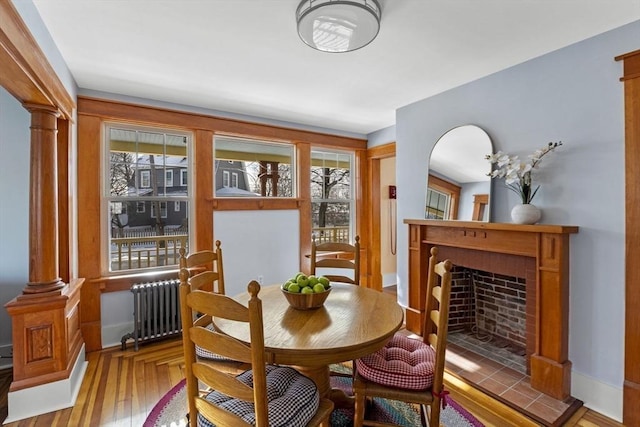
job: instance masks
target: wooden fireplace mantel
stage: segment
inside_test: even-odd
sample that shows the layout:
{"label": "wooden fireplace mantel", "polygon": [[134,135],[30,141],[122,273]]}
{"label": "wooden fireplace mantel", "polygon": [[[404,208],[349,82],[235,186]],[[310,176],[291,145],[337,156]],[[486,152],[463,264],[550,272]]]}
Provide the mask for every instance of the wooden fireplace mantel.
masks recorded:
{"label": "wooden fireplace mantel", "polygon": [[[571,234],[578,232],[578,227],[558,225],[519,225],[515,224],[409,219],[403,221],[409,226],[409,274],[408,304],[406,315],[407,329],[421,334],[426,296],[428,256],[431,247],[456,248],[451,254],[461,254],[459,264],[473,260],[473,268],[481,269],[484,262],[494,265],[498,262],[510,273],[520,264],[518,260],[530,258],[535,261],[534,271],[528,275],[535,278],[535,303],[533,307],[534,334],[533,353],[530,359],[530,374],[532,387],[553,397],[561,400],[570,396],[570,385],[571,363],[568,359],[569,267],[569,239]],[[457,260],[451,259],[455,265]]]}

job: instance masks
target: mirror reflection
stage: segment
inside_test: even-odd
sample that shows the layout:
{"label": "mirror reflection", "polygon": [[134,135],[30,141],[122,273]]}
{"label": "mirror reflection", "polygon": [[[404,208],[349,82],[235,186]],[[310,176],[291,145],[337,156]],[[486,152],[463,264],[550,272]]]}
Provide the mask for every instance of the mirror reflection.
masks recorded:
{"label": "mirror reflection", "polygon": [[484,130],[474,125],[465,125],[449,130],[439,139],[432,150],[429,161],[429,172],[427,189],[425,218],[430,219],[462,220],[467,221],[489,221],[491,180],[488,174],[491,170],[491,166],[484,156],[493,152],[492,141]]}

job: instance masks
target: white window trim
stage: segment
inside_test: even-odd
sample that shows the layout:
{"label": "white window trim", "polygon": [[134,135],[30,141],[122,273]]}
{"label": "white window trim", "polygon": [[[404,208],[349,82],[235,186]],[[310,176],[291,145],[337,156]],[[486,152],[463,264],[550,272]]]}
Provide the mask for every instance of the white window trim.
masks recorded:
{"label": "white window trim", "polygon": [[187,186],[188,170],[189,169],[180,169],[180,186]]}
{"label": "white window trim", "polygon": [[[160,204],[161,218],[167,218],[168,214],[167,209],[167,202],[165,201],[159,201]],[[151,210],[150,217],[153,218],[157,218],[155,211],[155,205],[156,201],[151,201]],[[163,207],[164,204],[164,209]]]}
{"label": "white window trim", "polygon": [[174,171],[170,169],[166,170],[165,171],[165,187],[173,187],[174,175]]}
{"label": "white window trim", "polygon": [[223,187],[230,187],[230,172],[226,170],[224,170],[223,173],[223,184],[222,182]]}
{"label": "white window trim", "polygon": [[[140,172],[140,188],[150,188],[151,186],[151,172],[148,170],[143,170],[141,171]],[[145,186],[145,181],[147,181],[147,183]]]}

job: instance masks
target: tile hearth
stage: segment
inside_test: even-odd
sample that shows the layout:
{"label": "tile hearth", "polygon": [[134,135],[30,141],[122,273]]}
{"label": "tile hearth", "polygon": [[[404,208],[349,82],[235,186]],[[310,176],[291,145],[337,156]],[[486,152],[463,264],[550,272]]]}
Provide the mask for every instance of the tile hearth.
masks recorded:
{"label": "tile hearth", "polygon": [[532,388],[530,382],[530,377],[521,371],[505,365],[473,351],[464,348],[450,341],[447,347],[446,368],[448,372],[457,376],[469,384],[535,420],[543,425],[552,426],[559,426],[565,421],[581,406],[581,402],[573,398],[562,401],[554,399]]}

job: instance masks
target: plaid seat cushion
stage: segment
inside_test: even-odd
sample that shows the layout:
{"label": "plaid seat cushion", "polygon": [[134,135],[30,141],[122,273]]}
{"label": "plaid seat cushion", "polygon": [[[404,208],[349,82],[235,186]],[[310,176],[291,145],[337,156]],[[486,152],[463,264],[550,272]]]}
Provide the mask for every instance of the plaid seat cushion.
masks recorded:
{"label": "plaid seat cushion", "polygon": [[[230,361],[232,360],[207,350],[201,347],[196,345],[195,349],[196,357],[211,360],[226,361]],[[213,330],[213,323],[208,325],[206,329]]]}
{"label": "plaid seat cushion", "polygon": [[432,386],[435,363],[435,352],[433,348],[421,341],[409,338],[397,333],[383,348],[356,361],[357,372],[364,378],[379,384],[391,387],[413,390],[425,390]]}
{"label": "plaid seat cushion", "polygon": [[[292,368],[272,365],[266,365],[266,372],[269,423],[269,427],[297,427],[306,426],[318,410],[320,398],[316,385],[311,379],[302,375]],[[230,397],[214,390],[205,397],[205,399],[222,408],[241,417],[247,423],[255,425],[255,415],[253,402],[248,402]],[[253,381],[252,371],[248,370],[237,376],[239,380],[246,384],[252,385]],[[205,427],[215,426],[198,413],[198,426]]]}

